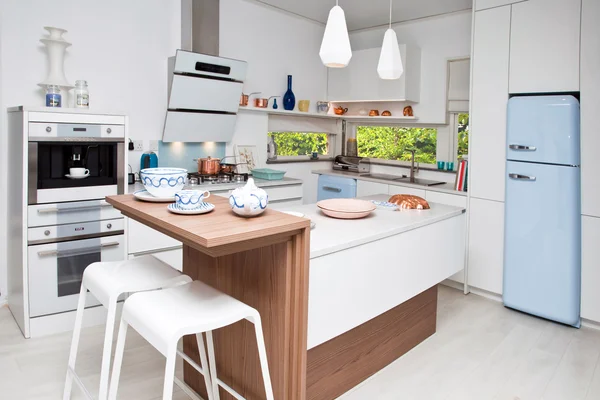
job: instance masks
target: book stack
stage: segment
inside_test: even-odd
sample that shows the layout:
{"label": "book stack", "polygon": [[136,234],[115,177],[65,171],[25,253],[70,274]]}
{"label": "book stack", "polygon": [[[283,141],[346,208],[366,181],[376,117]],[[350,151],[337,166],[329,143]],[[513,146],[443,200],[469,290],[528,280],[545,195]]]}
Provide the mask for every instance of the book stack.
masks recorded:
{"label": "book stack", "polygon": [[456,178],[455,185],[455,190],[467,192],[468,164],[468,159],[464,159],[459,162]]}

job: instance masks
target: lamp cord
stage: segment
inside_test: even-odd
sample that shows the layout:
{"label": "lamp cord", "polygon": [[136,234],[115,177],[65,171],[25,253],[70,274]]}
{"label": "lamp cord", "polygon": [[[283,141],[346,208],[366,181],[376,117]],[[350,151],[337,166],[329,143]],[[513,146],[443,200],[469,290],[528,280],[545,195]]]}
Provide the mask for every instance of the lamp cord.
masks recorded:
{"label": "lamp cord", "polygon": [[390,0],[390,12],[389,27],[391,30],[392,16],[392,8],[393,0]]}

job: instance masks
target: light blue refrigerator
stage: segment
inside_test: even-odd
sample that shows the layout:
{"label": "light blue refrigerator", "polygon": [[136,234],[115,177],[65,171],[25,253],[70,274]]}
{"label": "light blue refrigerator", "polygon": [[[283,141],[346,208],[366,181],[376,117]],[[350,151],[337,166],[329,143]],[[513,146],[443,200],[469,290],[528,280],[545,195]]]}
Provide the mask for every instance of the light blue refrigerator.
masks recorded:
{"label": "light blue refrigerator", "polygon": [[580,109],[578,100],[571,95],[552,96],[527,96],[510,98],[508,108],[505,220],[504,275],[503,300],[507,307],[576,327],[580,326],[581,268],[581,205],[580,182]]}

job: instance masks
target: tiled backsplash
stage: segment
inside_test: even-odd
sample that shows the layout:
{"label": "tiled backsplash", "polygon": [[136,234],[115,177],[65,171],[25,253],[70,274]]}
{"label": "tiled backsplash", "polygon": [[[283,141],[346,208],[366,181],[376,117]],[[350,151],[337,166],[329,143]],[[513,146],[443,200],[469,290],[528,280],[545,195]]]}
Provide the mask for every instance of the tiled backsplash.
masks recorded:
{"label": "tiled backsplash", "polygon": [[200,143],[190,143],[178,142],[166,143],[159,140],[159,150],[158,155],[160,167],[171,167],[184,168],[191,172],[197,170],[197,163],[194,159],[209,157],[222,159],[226,154],[225,143],[210,142]]}

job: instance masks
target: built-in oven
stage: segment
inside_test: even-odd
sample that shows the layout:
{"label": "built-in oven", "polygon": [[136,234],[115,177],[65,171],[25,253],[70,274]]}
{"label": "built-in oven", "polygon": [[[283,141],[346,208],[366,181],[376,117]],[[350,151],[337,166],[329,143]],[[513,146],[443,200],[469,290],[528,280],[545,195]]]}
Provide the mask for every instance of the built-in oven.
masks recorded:
{"label": "built-in oven", "polygon": [[[124,194],[125,158],[124,127],[119,125],[112,126],[88,124],[55,124],[31,123],[29,128],[28,159],[28,205],[82,200],[101,199],[107,195]],[[70,173],[72,168],[80,169],[84,174],[75,176]]]}
{"label": "built-in oven", "polygon": [[[76,309],[83,273],[88,266],[94,262],[119,261],[124,259],[125,251],[124,244],[124,219],[120,213],[103,200],[73,202],[28,206],[29,227],[27,232],[28,240],[29,290],[30,304],[30,316],[34,317],[69,311]],[[93,306],[99,304],[92,296],[88,296],[86,306]]]}

